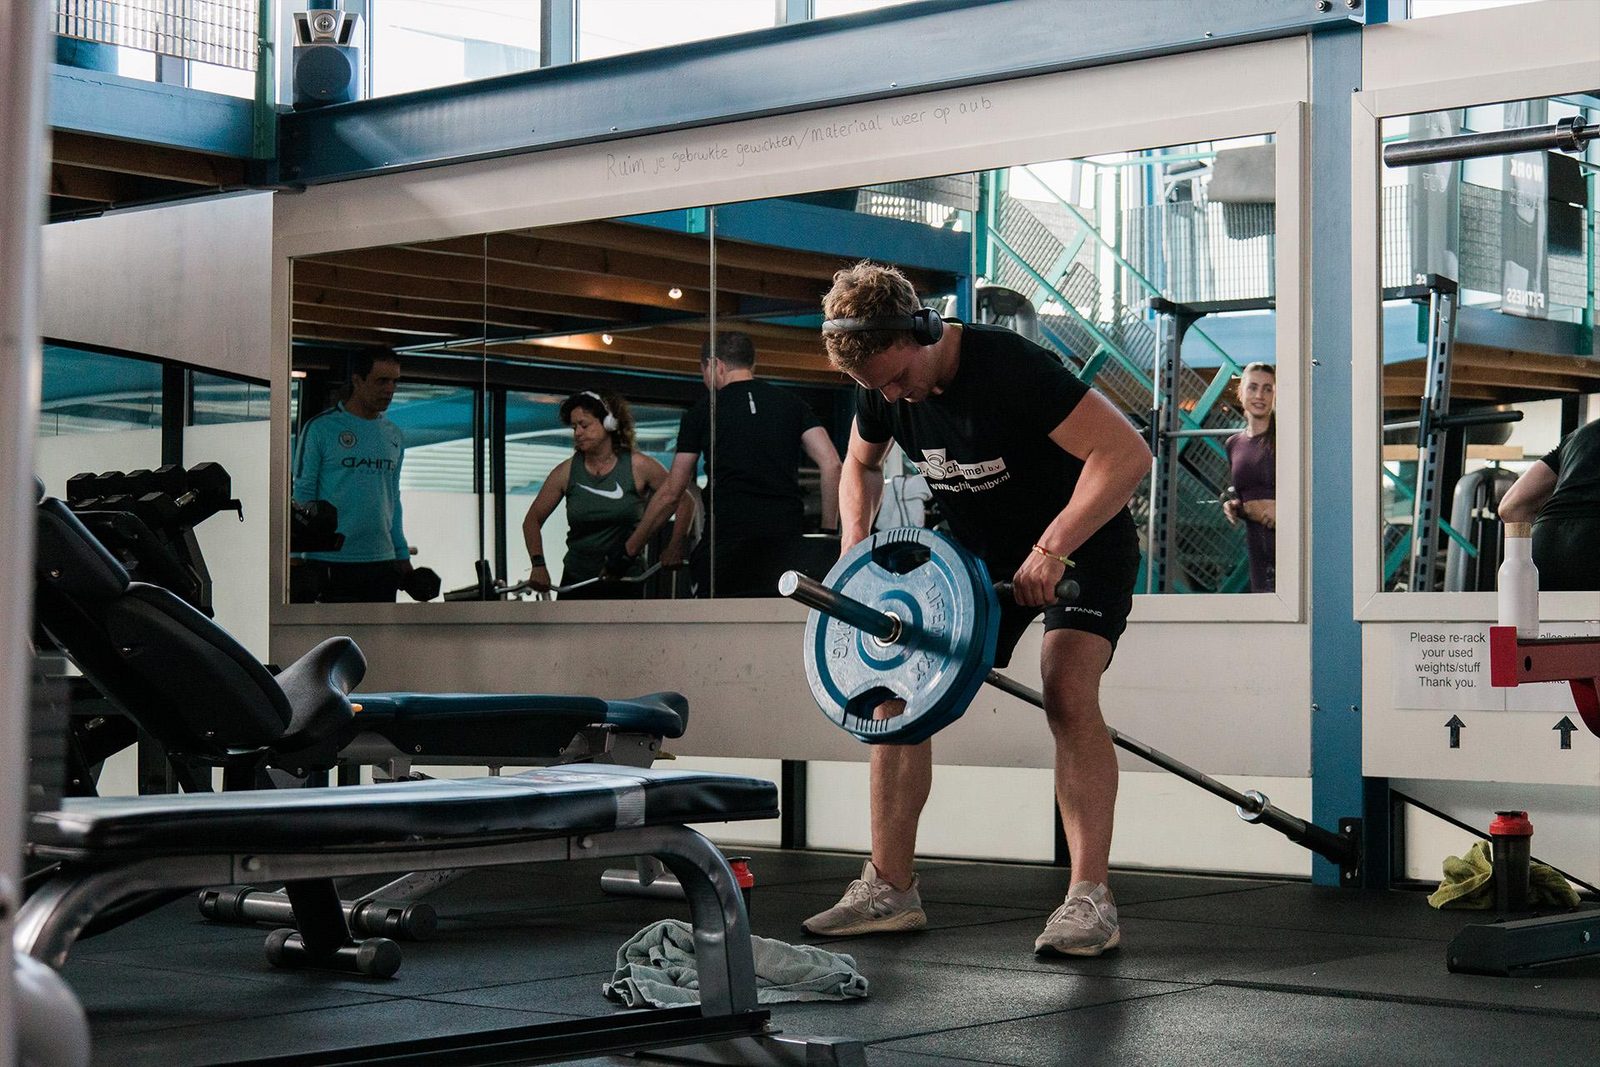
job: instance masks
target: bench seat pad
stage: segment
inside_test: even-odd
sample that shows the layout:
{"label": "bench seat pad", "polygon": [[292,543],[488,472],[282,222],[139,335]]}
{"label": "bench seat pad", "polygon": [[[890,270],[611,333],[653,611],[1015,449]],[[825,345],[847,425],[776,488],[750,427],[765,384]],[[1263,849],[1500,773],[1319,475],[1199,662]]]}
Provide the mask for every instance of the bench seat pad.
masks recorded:
{"label": "bench seat pad", "polygon": [[61,810],[33,814],[28,839],[33,846],[90,863],[156,855],[239,852],[286,853],[391,845],[398,851],[473,839],[558,837],[646,826],[777,817],[777,787],[770,781],[728,774],[571,763],[512,776],[400,782],[369,786],[261,790],[220,793],[64,799]]}
{"label": "bench seat pad", "polygon": [[606,700],[589,696],[550,694],[513,694],[388,692],[351,694],[351,700],[361,706],[355,725],[374,729],[379,721],[400,726],[426,719],[481,718],[487,722],[496,717],[546,718],[580,727],[603,722],[623,730],[674,739],[683,736],[688,714],[688,702],[682,695],[666,691],[625,700]]}

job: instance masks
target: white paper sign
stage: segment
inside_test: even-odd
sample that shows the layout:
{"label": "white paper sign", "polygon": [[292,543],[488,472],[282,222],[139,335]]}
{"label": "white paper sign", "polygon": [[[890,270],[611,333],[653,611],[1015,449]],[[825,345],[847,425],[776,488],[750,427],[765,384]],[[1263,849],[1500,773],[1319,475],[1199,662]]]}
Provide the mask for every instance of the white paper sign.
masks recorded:
{"label": "white paper sign", "polygon": [[1393,696],[1396,709],[1432,709],[1462,711],[1503,711],[1506,706],[1506,690],[1490,687],[1487,623],[1467,624],[1416,624],[1396,629],[1393,659]]}

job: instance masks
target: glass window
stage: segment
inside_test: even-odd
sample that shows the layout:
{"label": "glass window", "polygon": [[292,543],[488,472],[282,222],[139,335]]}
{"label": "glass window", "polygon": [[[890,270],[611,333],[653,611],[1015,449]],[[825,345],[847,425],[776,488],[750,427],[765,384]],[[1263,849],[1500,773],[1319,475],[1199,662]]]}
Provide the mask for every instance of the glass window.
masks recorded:
{"label": "glass window", "polygon": [[148,360],[87,351],[67,346],[47,344],[44,349],[40,415],[34,468],[50,493],[65,497],[67,480],[77,473],[153,468],[162,462],[162,370],[159,364]]}
{"label": "glass window", "polygon": [[473,561],[480,558],[478,508],[474,475],[474,389],[449,386],[402,382],[386,415],[402,432],[405,446],[400,482],[405,538],[414,550],[413,563],[436,570],[445,589],[469,585],[477,581]]}
{"label": "glass window", "polygon": [[541,4],[534,2],[509,3],[504,0],[375,0],[372,4],[371,96],[380,96],[458,83],[538,68]]}
{"label": "glass window", "polygon": [[579,0],[577,11],[577,59],[594,59],[775,26],[778,6],[771,0]]}
{"label": "glass window", "polygon": [[193,89],[249,99],[254,99],[256,88],[256,75],[253,71],[190,60],[188,66],[188,85]]}
{"label": "glass window", "polygon": [[43,437],[151,428],[160,429],[162,414],[162,371],[160,365],[152,361],[81,350],[66,346],[46,345],[44,353],[39,434]]}
{"label": "glass window", "polygon": [[270,391],[268,385],[196,371],[192,375],[191,413],[190,424],[194,426],[258,421],[269,417]]}
{"label": "glass window", "polygon": [[1410,0],[1409,18],[1419,18],[1458,14],[1466,12],[1530,2],[1530,0]]}
{"label": "glass window", "polygon": [[849,14],[895,6],[910,2],[912,0],[814,0],[814,18],[823,18]]}

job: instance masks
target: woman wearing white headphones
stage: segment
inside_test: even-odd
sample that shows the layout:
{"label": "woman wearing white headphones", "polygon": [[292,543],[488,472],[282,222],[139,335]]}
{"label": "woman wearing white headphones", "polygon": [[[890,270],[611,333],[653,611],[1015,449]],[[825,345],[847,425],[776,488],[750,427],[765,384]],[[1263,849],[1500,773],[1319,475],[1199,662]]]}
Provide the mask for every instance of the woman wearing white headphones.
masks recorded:
{"label": "woman wearing white headphones", "polygon": [[[567,398],[560,407],[560,420],[572,428],[575,453],[550,472],[523,521],[523,533],[531,561],[530,584],[542,592],[552,585],[543,554],[541,527],[560,501],[565,498],[568,532],[562,582],[566,586],[600,576],[610,554],[631,535],[643,513],[645,499],[663,484],[668,472],[657,460],[636,451],[633,416],[625,399],[609,391],[582,391]],[[694,502],[687,495],[662,556],[663,567],[682,564],[685,554],[683,543],[691,523]],[[563,594],[567,598],[613,599],[642,597],[643,584],[624,585],[603,581]],[[634,560],[625,577],[643,570],[643,561]]]}

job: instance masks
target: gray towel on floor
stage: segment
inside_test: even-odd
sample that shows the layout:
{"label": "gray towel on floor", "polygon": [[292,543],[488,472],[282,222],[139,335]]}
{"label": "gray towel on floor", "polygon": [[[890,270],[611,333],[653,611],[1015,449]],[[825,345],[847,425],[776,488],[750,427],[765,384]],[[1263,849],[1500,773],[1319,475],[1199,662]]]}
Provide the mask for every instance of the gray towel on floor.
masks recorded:
{"label": "gray towel on floor", "polygon": [[[601,987],[605,996],[630,1008],[682,1006],[699,1003],[698,973],[692,927],[681,920],[662,920],[638,932],[618,950],[615,971],[610,982]],[[793,945],[770,939],[751,937],[759,1004],[861,998],[868,996],[868,980],[856,970],[854,958],[807,945]]]}

